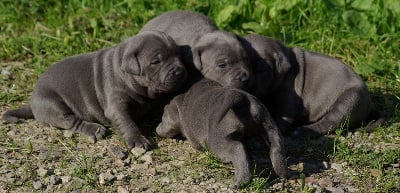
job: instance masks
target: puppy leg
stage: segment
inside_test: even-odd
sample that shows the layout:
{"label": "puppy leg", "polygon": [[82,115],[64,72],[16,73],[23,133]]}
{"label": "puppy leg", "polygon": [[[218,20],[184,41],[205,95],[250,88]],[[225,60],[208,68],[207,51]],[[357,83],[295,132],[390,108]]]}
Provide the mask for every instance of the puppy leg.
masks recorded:
{"label": "puppy leg", "polygon": [[58,128],[66,129],[88,136],[90,141],[94,143],[105,135],[106,131],[105,127],[99,124],[82,120],[72,112],[72,110],[66,105],[62,99],[55,94],[48,92],[47,93],[42,91],[41,93],[37,93],[32,95],[31,104],[32,111],[36,120],[43,122]]}
{"label": "puppy leg", "polygon": [[265,106],[261,104],[255,98],[251,98],[250,112],[251,116],[254,121],[254,125],[258,125],[261,126],[260,130],[256,131],[256,133],[261,133],[262,137],[269,146],[269,156],[271,160],[273,168],[276,174],[281,177],[287,177],[288,172],[286,159],[286,155],[284,145],[284,139],[280,129],[274,121]]}
{"label": "puppy leg", "polygon": [[242,139],[244,134],[245,126],[241,121],[237,115],[233,111],[229,111],[218,124],[211,124],[216,128],[212,128],[208,134],[207,147],[213,153],[220,159],[225,162],[232,162],[235,169],[235,176],[234,187],[237,188],[248,183],[251,179],[252,175],[250,171],[250,166],[248,157],[244,146],[240,140]]}
{"label": "puppy leg", "polygon": [[181,133],[180,119],[179,114],[179,108],[177,102],[177,98],[175,98],[169,104],[165,106],[164,111],[162,118],[162,122],[157,126],[156,131],[156,132],[159,136],[167,138],[171,138]]}
{"label": "puppy leg", "polygon": [[114,103],[110,104],[108,108],[105,109],[105,115],[112,123],[121,133],[125,141],[129,150],[135,147],[143,148],[147,150],[151,148],[151,143],[141,132],[138,126],[135,122],[130,112],[130,108],[135,108],[134,104],[131,103],[128,98],[115,97],[108,100],[110,101],[118,101],[118,103]]}
{"label": "puppy leg", "polygon": [[220,159],[224,162],[232,162],[235,169],[235,176],[234,187],[237,188],[248,183],[251,179],[252,176],[250,170],[250,166],[248,158],[245,149],[243,145],[240,141],[236,141],[224,138],[211,137],[209,140],[208,146],[209,150],[213,153]]}
{"label": "puppy leg", "polygon": [[352,129],[361,125],[361,124],[366,118],[370,110],[370,98],[368,93],[365,89],[361,88],[351,88],[353,89],[346,90],[336,101],[332,106],[329,112],[324,115],[320,120],[314,123],[296,128],[292,135],[300,137],[303,136],[317,137],[318,136],[327,134],[335,130],[340,127],[343,127]]}

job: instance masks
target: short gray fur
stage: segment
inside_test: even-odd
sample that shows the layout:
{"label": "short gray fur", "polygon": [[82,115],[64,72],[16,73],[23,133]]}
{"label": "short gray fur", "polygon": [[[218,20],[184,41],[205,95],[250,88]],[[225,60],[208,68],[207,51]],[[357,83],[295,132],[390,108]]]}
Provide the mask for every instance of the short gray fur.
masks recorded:
{"label": "short gray fur", "polygon": [[255,135],[261,135],[266,142],[270,146],[269,155],[275,172],[278,176],[287,177],[287,167],[283,139],[278,127],[271,118],[269,113],[262,103],[255,97],[239,89],[224,87],[213,81],[203,79],[192,86],[186,93],[176,96],[164,109],[162,121],[158,126],[156,130],[157,134],[162,137],[173,137],[180,134],[187,138],[193,147],[198,150],[205,149],[209,150],[224,162],[233,162],[235,170],[235,187],[248,183],[252,175],[248,158],[242,139],[246,136]]}
{"label": "short gray fur", "polygon": [[280,42],[274,39],[268,37],[251,34],[243,37],[247,40],[246,48],[249,52],[250,57],[254,66],[254,77],[251,92],[263,101],[284,133],[289,133],[296,136],[300,135],[305,136],[317,136],[326,134],[341,126],[347,125],[351,128],[359,127],[367,118],[371,110],[371,98],[365,84],[360,77],[349,67],[337,59],[323,54],[312,52],[298,48],[290,48],[285,46]]}
{"label": "short gray fur", "polygon": [[99,51],[70,57],[57,62],[41,75],[33,91],[29,104],[19,109],[7,111],[2,118],[7,122],[18,122],[25,118],[34,118],[39,121],[59,128],[71,130],[88,136],[90,140],[95,141],[104,136],[106,129],[102,124],[110,121],[122,134],[129,149],[135,147],[150,148],[151,142],[143,136],[135,121],[147,110],[150,101],[154,100],[160,94],[172,92],[178,89],[186,79],[187,73],[180,57],[178,48],[172,38],[163,33],[152,31],[141,33],[124,41],[112,48],[103,49]]}

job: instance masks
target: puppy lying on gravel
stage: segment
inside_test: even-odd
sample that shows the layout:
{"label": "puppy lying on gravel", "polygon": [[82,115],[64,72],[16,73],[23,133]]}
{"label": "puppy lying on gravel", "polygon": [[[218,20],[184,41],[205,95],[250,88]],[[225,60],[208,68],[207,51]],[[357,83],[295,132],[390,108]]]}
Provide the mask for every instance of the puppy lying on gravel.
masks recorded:
{"label": "puppy lying on gravel", "polygon": [[[245,50],[242,46],[240,37],[232,33],[219,30],[211,19],[202,14],[190,11],[171,11],[162,14],[154,18],[144,25],[140,32],[151,30],[161,31],[171,36],[181,48],[181,53],[183,61],[191,75],[188,80],[190,84],[197,81],[203,76],[208,79],[213,80],[224,86],[231,86],[239,88],[246,87],[251,78],[251,70],[248,62],[248,58]],[[197,74],[200,70],[201,75]]]}
{"label": "puppy lying on gravel", "polygon": [[362,122],[366,120],[370,112],[371,102],[369,93],[365,84],[359,76],[349,67],[340,61],[332,57],[325,55],[308,51],[298,48],[288,48],[278,41],[271,38],[258,35],[248,35],[244,37],[248,42],[246,48],[250,53],[255,70],[254,81],[253,87],[250,92],[262,100],[266,105],[281,129],[286,133],[305,136],[317,136],[326,134],[347,123],[350,128],[361,126]]}
{"label": "puppy lying on gravel", "polygon": [[39,121],[59,128],[66,129],[86,135],[93,141],[101,139],[107,130],[101,123],[110,121],[122,133],[128,148],[137,147],[149,149],[151,144],[149,140],[143,136],[135,121],[139,119],[148,107],[148,103],[162,93],[167,93],[177,90],[186,80],[186,70],[181,61],[178,48],[173,39],[161,32],[147,31],[128,39],[112,48],[108,48],[95,52],[69,57],[51,66],[39,79],[33,91],[29,104],[19,109],[7,111],[2,118],[7,122],[18,122],[26,118],[34,118]]}
{"label": "puppy lying on gravel", "polygon": [[269,155],[272,162],[273,168],[277,175],[285,178],[287,174],[287,167],[285,157],[283,139],[278,128],[271,118],[266,108],[253,96],[245,92],[235,88],[223,87],[213,81],[203,79],[192,86],[187,93],[176,96],[164,109],[162,121],[158,126],[156,130],[157,134],[162,137],[173,137],[180,134],[187,138],[193,147],[199,150],[204,149],[208,149],[224,162],[233,162],[235,170],[235,187],[248,183],[251,178],[250,164],[244,147],[242,141],[245,135],[261,135],[270,147],[270,151]]}

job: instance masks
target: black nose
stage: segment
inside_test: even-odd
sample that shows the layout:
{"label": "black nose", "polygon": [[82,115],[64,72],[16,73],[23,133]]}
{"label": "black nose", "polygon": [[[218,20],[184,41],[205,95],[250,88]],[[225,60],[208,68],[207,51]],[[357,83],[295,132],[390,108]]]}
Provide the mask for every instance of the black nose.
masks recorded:
{"label": "black nose", "polygon": [[235,80],[242,81],[240,82],[247,83],[249,81],[250,77],[249,73],[242,71],[240,72],[235,76]]}

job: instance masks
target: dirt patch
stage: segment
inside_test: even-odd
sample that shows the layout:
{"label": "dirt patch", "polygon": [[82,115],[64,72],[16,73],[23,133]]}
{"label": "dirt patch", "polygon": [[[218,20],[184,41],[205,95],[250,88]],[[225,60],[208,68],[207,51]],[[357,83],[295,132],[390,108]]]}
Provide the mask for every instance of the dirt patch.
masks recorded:
{"label": "dirt patch", "polygon": [[153,137],[157,147],[151,151],[147,152],[136,151],[128,153],[122,140],[117,133],[112,133],[106,138],[93,144],[81,136],[75,134],[71,136],[65,132],[30,120],[21,124],[0,124],[0,139],[0,192],[135,192],[260,192],[299,192],[300,190],[314,192],[361,192],[369,189],[373,185],[367,184],[363,187],[357,187],[357,171],[353,170],[344,163],[335,163],[329,160],[325,153],[334,145],[332,138],[324,137],[319,139],[303,141],[299,140],[285,140],[288,151],[288,159],[291,176],[288,180],[277,179],[270,175],[270,163],[268,159],[268,147],[256,140],[250,142],[249,149],[255,164],[255,177],[249,186],[239,190],[232,189],[233,177],[233,168],[231,164],[224,164],[216,160],[213,156],[206,152],[196,152],[187,141],[176,139],[162,139]]}

